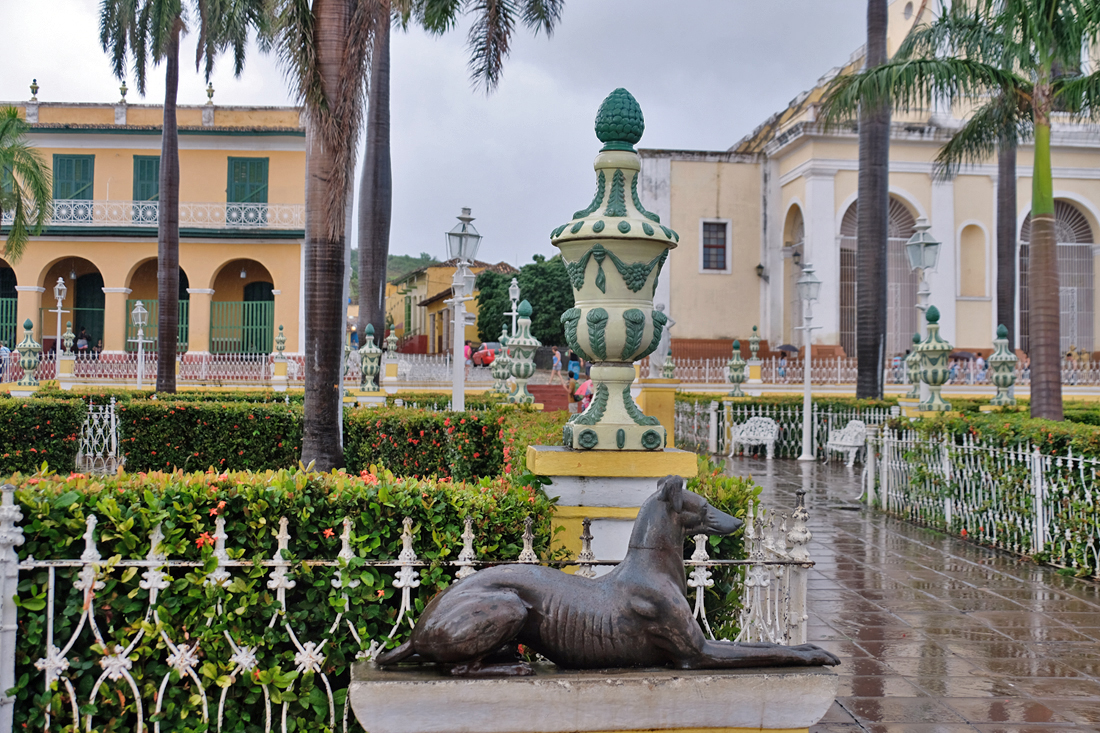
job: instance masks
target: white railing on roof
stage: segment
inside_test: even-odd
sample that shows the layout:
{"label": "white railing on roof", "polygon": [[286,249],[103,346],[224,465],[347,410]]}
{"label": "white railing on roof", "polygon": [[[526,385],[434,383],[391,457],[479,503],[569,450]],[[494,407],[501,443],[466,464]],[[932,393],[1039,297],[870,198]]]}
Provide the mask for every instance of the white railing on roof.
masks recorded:
{"label": "white railing on roof", "polygon": [[[305,229],[305,204],[234,203],[214,202],[185,202],[179,204],[179,226],[184,227],[222,229]],[[55,199],[51,226],[125,226],[156,227],[158,223],[158,201],[131,201],[69,200]],[[2,224],[11,224],[12,212],[4,211]]]}
{"label": "white railing on roof", "polygon": [[[278,547],[270,560],[238,559],[246,550],[229,550],[224,518],[217,516],[213,529],[213,565],[167,557],[161,525],[151,528],[147,554],[104,558],[97,547],[97,516],[86,516],[83,554],[74,559],[20,559],[15,549],[23,544],[22,510],[14,501],[15,488],[9,484],[0,488],[0,599],[16,597],[20,573],[43,580],[46,603],[35,611],[4,602],[0,646],[0,682],[6,690],[24,683],[64,692],[44,710],[44,730],[95,730],[96,701],[120,687],[136,701],[134,709],[111,723],[139,730],[159,730],[168,685],[192,685],[191,710],[210,730],[238,729],[244,721],[223,719],[229,686],[254,683],[256,671],[270,669],[285,649],[293,650],[297,673],[320,677],[324,711],[318,721],[332,731],[360,730],[350,715],[345,677],[333,675],[332,649],[353,639],[357,659],[373,659],[405,624],[413,625],[413,589],[421,584],[420,570],[442,566],[461,579],[492,563],[477,560],[472,520],[467,517],[462,550],[453,561],[421,561],[415,552],[412,519],[403,520],[402,549],[397,559],[357,561],[377,572],[395,570],[392,587],[400,590],[400,606],[386,638],[362,638],[348,610],[348,590],[361,584],[348,569],[349,562],[364,555],[364,548],[353,546],[352,521],[344,519],[340,550],[333,559],[286,560],[293,539],[285,516],[279,520]],[[806,547],[811,538],[801,494],[792,516],[767,517],[758,502],[746,522],[746,559],[720,560],[709,558],[705,534],[696,536],[687,586],[694,613],[710,638],[716,638],[702,602],[715,570],[742,567],[743,594],[736,641],[793,645],[806,643],[807,572],[813,565]],[[206,639],[197,629],[183,630],[163,622],[158,614],[165,596],[189,591],[191,586],[227,588],[237,579],[274,591],[275,605],[263,644],[234,636],[232,629]],[[341,601],[332,604],[332,622],[296,628],[288,621],[288,596],[303,571],[308,574],[328,573]],[[291,682],[280,703],[273,700],[269,683],[260,682],[263,698],[238,703],[256,726],[263,719],[265,732],[286,728],[286,717],[296,682]],[[109,598],[146,597],[143,623],[124,628],[112,624]],[[594,577],[595,567],[617,564],[593,558],[589,520],[585,518],[579,559],[554,565],[578,565],[577,576]],[[162,678],[136,680],[131,671],[140,658],[164,658],[168,668]],[[32,616],[45,635],[45,650],[34,650],[27,634],[16,634],[21,615]],[[18,652],[42,656],[33,664],[42,674],[17,683],[14,676]],[[523,550],[515,563],[539,564],[533,549],[532,520],[528,517]],[[231,672],[216,682],[203,682],[207,663]],[[10,702],[0,717],[0,733],[14,733]],[[63,617],[74,593],[82,599],[77,619]],[[232,613],[219,599],[211,607],[211,619]],[[84,674],[96,678],[89,691],[82,683]],[[98,598],[111,580],[110,597]],[[368,610],[357,605],[356,616]]]}

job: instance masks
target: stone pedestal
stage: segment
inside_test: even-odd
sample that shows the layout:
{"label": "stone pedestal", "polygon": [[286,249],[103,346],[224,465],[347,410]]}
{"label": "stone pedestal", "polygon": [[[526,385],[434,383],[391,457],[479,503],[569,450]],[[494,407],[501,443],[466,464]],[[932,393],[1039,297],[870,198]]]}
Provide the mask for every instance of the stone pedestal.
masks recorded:
{"label": "stone pedestal", "polygon": [[75,383],[74,375],[75,363],[75,356],[71,354],[65,354],[63,353],[58,362],[57,379],[60,388],[64,390],[71,390]]}
{"label": "stone pedestal", "polygon": [[[577,451],[555,446],[528,446],[526,458],[527,468],[537,475],[551,477],[552,484],[545,487],[546,495],[558,498],[552,529],[563,528],[555,537],[555,547],[564,547],[575,555],[581,551],[582,519],[592,519],[593,551],[597,560],[620,560],[625,556],[628,542],[639,507],[657,488],[657,480],[667,475],[678,475],[689,479],[697,474],[697,455],[691,452],[675,449],[652,452],[644,451],[619,451],[612,453]],[[598,575],[610,571],[609,565],[595,568]]]}
{"label": "stone pedestal", "polygon": [[681,384],[680,380],[672,379],[643,378],[638,380],[640,388],[637,398],[637,405],[645,415],[657,418],[665,429],[667,443],[674,446],[675,403],[675,393]]}
{"label": "stone pedestal", "polygon": [[284,392],[288,389],[287,363],[285,358],[277,358],[273,361],[273,374],[271,384],[273,391],[280,392]]}
{"label": "stone pedestal", "polygon": [[746,384],[762,384],[762,360],[758,359],[749,359],[746,363],[748,376]]}
{"label": "stone pedestal", "polygon": [[763,731],[805,732],[823,717],[835,699],[839,677],[823,668],[677,671],[666,669],[563,671],[552,665],[536,665],[536,674],[528,677],[476,679],[453,678],[434,666],[383,671],[367,661],[354,665],[349,693],[352,710],[363,728],[373,733],[607,733],[614,731],[664,731],[668,733],[743,733]]}
{"label": "stone pedestal", "polygon": [[382,389],[388,394],[395,394],[398,390],[398,364],[396,359],[391,358],[387,355],[384,359],[381,383]]}
{"label": "stone pedestal", "polygon": [[349,393],[360,406],[367,407],[377,407],[384,406],[386,402],[386,393],[381,390],[368,391],[360,390],[348,390]]}

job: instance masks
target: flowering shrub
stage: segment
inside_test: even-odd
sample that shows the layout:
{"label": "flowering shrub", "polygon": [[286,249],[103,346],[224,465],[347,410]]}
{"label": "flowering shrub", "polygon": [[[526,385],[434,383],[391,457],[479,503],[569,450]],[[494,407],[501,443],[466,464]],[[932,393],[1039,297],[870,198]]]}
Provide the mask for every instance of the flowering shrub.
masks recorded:
{"label": "flowering shrub", "polygon": [[5,399],[0,399],[0,476],[18,471],[33,472],[44,462],[69,469],[75,465],[75,456],[78,450],[80,430],[87,410],[83,402],[69,399]]}
{"label": "flowering shrub", "polygon": [[[96,548],[103,559],[92,609],[108,650],[95,645],[87,622],[67,656],[70,666],[61,674],[73,683],[82,714],[92,713],[98,729],[127,733],[136,732],[136,702],[126,679],[105,680],[93,705],[88,700],[106,654],[145,632],[128,657],[143,702],[147,731],[159,687],[167,675],[159,727],[164,733],[203,730],[200,692],[188,676],[181,677],[167,665],[171,654],[162,635],[197,652],[194,669],[204,689],[213,731],[223,689],[225,730],[263,731],[265,692],[270,695],[275,726],[286,702],[287,730],[313,730],[330,722],[326,682],[332,689],[339,728],[351,665],[372,640],[382,641],[395,622],[401,593],[393,587],[395,569],[369,566],[364,562],[398,557],[403,517],[412,518],[415,551],[429,566],[418,570],[419,586],[413,590],[414,612],[452,581],[453,568],[437,564],[458,558],[464,518],[473,517],[478,560],[516,559],[521,549],[525,517],[535,520],[535,550],[547,553],[551,504],[540,490],[514,488],[501,478],[466,484],[442,480],[401,479],[388,472],[368,469],[361,474],[288,472],[240,473],[131,473],[104,479],[56,475],[14,476],[26,540],[18,549],[21,560],[73,559],[81,555],[87,515],[96,514]],[[43,730],[45,711],[51,711],[55,728],[70,725],[70,702],[64,681],[44,692],[43,673],[33,665],[45,656],[49,570],[42,568],[19,574],[15,730]],[[287,574],[294,586],[286,591],[285,615],[270,584],[273,567],[231,566],[225,583],[206,583],[214,568],[215,521],[225,519],[226,550],[233,561],[264,561],[277,555],[279,518],[288,518]],[[155,618],[149,612],[150,591],[141,587],[145,569],[115,567],[119,560],[144,559],[150,550],[150,534],[159,523],[165,536],[160,549],[169,559],[195,562],[194,566],[171,568],[169,586],[158,594]],[[80,621],[84,595],[74,587],[79,568],[56,567],[53,643],[63,649]],[[299,649],[289,640],[288,626],[303,646],[322,644],[318,673],[297,673]],[[344,518],[350,518],[352,559],[335,567],[308,563],[336,560]],[[238,670],[227,634],[237,646],[254,648],[257,665],[246,672]],[[345,618],[330,632],[341,610]]]}
{"label": "flowering shrub", "polygon": [[503,445],[501,436],[507,413],[503,410],[457,413],[430,412],[403,408],[375,408],[345,412],[345,459],[349,469],[354,472],[373,464],[381,465],[401,475],[451,477],[464,481],[477,476],[498,476],[503,469]]}
{"label": "flowering shrub", "polygon": [[[1038,447],[1042,453],[1063,455],[1071,450],[1076,455],[1100,459],[1100,432],[1094,425],[1086,424],[1083,416],[1079,416],[1080,422],[1058,422],[1031,418],[1024,412],[1016,410],[999,413],[966,414],[962,416],[920,420],[911,423],[907,420],[900,419],[889,421],[890,428],[897,430],[914,430],[922,436],[940,439],[950,435],[955,442],[964,434],[980,440],[989,440],[1004,446],[1031,445]],[[1086,408],[1077,411],[1087,413]]]}

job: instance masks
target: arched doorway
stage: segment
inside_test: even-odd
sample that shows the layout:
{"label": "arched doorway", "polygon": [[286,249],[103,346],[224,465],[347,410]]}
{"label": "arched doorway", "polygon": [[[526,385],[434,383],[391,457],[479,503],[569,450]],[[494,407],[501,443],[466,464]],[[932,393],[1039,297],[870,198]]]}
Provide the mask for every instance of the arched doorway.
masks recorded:
{"label": "arched doorway", "polygon": [[783,272],[784,276],[784,342],[792,344],[802,345],[800,333],[794,329],[802,325],[803,315],[803,304],[798,294],[797,281],[801,273],[801,266],[804,248],[805,232],[804,219],[800,208],[796,205],[789,210],[784,228]]}
{"label": "arched doorway", "polygon": [[[1060,312],[1060,351],[1065,354],[1073,347],[1086,352],[1093,352],[1094,292],[1093,249],[1094,235],[1090,224],[1082,212],[1069,202],[1055,200],[1055,225],[1059,282]],[[1031,231],[1031,217],[1029,213],[1021,228],[1019,254],[1019,288],[1020,348],[1026,353],[1029,349],[1029,246]]]}
{"label": "arched doorway", "polygon": [[[152,345],[147,342],[146,349],[159,350],[158,318],[159,314],[158,283],[158,263],[156,259],[150,259],[141,264],[133,273],[128,286],[131,290],[126,303],[126,351],[137,351],[137,332],[130,315],[139,300],[148,313],[148,324],[144,330],[145,337],[152,340]],[[179,271],[178,303],[177,349],[180,354],[187,351],[189,323],[189,281],[185,271],[181,267]]]}
{"label": "arched doorway", "polygon": [[17,296],[16,286],[17,281],[14,269],[4,260],[0,258],[0,342],[4,342],[9,348],[18,343],[17,337],[18,331]]}
{"label": "arched doorway", "polygon": [[[887,253],[887,325],[886,354],[887,359],[896,354],[903,354],[911,347],[913,334],[918,330],[917,300],[918,278],[909,267],[904,245],[915,230],[915,220],[909,209],[898,199],[891,197],[889,201]],[[843,216],[840,233],[840,344],[848,356],[855,355],[857,310],[856,297],[857,257],[857,202],[853,202]]]}
{"label": "arched doorway", "polygon": [[246,354],[270,354],[273,349],[274,327],[274,290],[273,278],[265,267],[255,260],[242,259],[229,262],[220,269],[214,280],[214,296],[211,305],[210,353],[221,354],[241,353]]}
{"label": "arched doorway", "polygon": [[39,285],[45,288],[39,313],[39,331],[44,348],[47,352],[55,346],[56,314],[50,312],[57,307],[53,296],[53,287],[61,277],[67,288],[67,295],[61,307],[69,313],[62,315],[62,330],[67,322],[71,322],[73,333],[80,339],[82,333],[86,341],[86,347],[80,351],[91,354],[104,339],[104,310],[105,306],[104,281],[102,275],[96,266],[88,260],[78,257],[59,260],[49,267]]}

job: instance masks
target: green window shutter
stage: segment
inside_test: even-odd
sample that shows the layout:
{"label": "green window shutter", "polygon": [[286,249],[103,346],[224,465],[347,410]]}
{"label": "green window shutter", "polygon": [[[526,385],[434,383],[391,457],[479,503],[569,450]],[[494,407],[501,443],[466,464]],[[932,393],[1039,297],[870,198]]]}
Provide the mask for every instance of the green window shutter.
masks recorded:
{"label": "green window shutter", "polygon": [[134,155],[133,196],[133,201],[157,201],[159,197],[159,170],[160,156],[140,156]]}
{"label": "green window shutter", "polygon": [[63,155],[55,154],[53,170],[54,190],[54,198],[64,200],[93,200],[94,155]]}
{"label": "green window shutter", "polygon": [[268,165],[268,158],[239,158],[229,157],[228,162],[228,174],[227,201],[231,203],[267,203]]}

